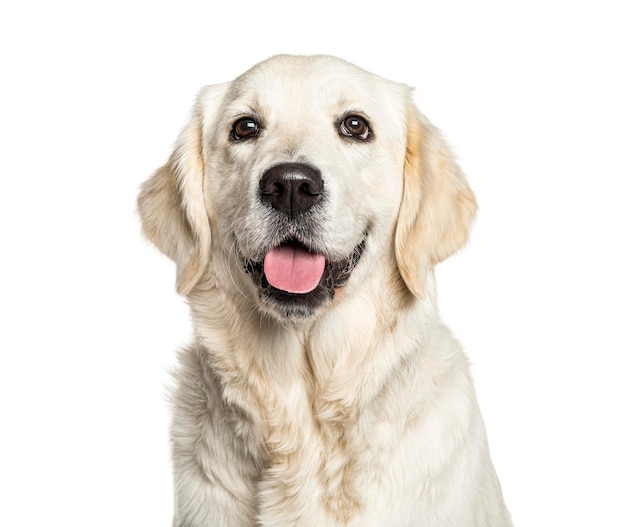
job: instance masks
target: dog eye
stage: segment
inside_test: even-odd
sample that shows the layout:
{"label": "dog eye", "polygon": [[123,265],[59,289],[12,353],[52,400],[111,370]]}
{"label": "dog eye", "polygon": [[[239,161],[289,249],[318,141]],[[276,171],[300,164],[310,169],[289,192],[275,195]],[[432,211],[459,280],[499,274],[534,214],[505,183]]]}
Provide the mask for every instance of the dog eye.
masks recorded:
{"label": "dog eye", "polygon": [[258,135],[260,131],[260,126],[256,120],[250,117],[244,117],[237,120],[233,125],[231,132],[231,138],[236,141],[247,139],[254,137]]}
{"label": "dog eye", "polygon": [[343,119],[339,127],[341,134],[347,137],[355,138],[361,140],[365,140],[371,137],[371,132],[368,122],[362,117],[354,115],[350,115]]}

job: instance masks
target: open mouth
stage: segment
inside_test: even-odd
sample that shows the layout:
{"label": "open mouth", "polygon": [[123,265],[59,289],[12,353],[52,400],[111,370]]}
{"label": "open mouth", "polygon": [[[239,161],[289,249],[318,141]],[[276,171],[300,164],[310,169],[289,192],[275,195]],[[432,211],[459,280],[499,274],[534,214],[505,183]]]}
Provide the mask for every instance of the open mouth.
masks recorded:
{"label": "open mouth", "polygon": [[366,236],[346,259],[332,260],[321,254],[315,252],[297,240],[288,240],[269,250],[262,261],[245,261],[245,268],[259,289],[261,301],[278,311],[281,315],[288,318],[309,316],[317,308],[334,298],[336,289],[345,285],[361,257],[365,248]]}

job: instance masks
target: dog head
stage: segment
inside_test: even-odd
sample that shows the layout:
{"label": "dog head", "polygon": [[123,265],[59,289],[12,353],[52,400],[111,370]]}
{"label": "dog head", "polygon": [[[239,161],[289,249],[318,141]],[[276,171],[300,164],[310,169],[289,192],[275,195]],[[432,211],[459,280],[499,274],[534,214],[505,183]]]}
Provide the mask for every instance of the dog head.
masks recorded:
{"label": "dog head", "polygon": [[145,235],[177,264],[177,290],[184,295],[208,280],[253,299],[258,308],[283,320],[305,319],[334,304],[337,292],[363,285],[376,261],[389,261],[413,296],[424,295],[425,278],[434,265],[457,250],[465,242],[476,207],[473,194],[437,130],[413,107],[407,86],[378,77],[341,60],[323,56],[306,57],[278,56],[259,64],[232,82],[204,88],[198,96],[190,121],[180,135],[169,161],[143,185],[138,202]]}

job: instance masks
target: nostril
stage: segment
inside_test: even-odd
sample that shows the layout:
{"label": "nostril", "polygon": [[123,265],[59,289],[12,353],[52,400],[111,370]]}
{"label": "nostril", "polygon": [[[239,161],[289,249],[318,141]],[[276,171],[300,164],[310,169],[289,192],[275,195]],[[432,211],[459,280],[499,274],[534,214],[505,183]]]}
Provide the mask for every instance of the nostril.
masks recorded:
{"label": "nostril", "polygon": [[284,185],[277,181],[271,181],[268,185],[262,186],[262,193],[269,196],[274,195],[278,196],[284,193],[285,190]]}
{"label": "nostril", "polygon": [[312,181],[302,181],[299,188],[299,191],[310,196],[316,196],[322,193],[323,189],[323,183],[320,178],[319,185]]}

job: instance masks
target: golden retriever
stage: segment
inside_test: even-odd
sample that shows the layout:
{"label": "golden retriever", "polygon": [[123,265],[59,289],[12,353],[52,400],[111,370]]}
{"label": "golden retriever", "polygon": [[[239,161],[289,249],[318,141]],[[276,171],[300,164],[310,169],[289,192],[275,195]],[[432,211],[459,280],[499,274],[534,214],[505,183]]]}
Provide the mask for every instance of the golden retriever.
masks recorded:
{"label": "golden retriever", "polygon": [[259,64],[232,82],[204,87],[167,163],[143,185],[138,201],[144,234],[177,265],[176,290],[188,300],[195,330],[194,343],[180,354],[172,427],[176,527],[310,526],[407,527],[499,527],[511,525],[490,455],[465,356],[449,330],[439,321],[432,267],[463,246],[476,211],[475,197],[439,132],[414,108],[409,87],[377,76],[339,59],[326,56],[277,56]]}

